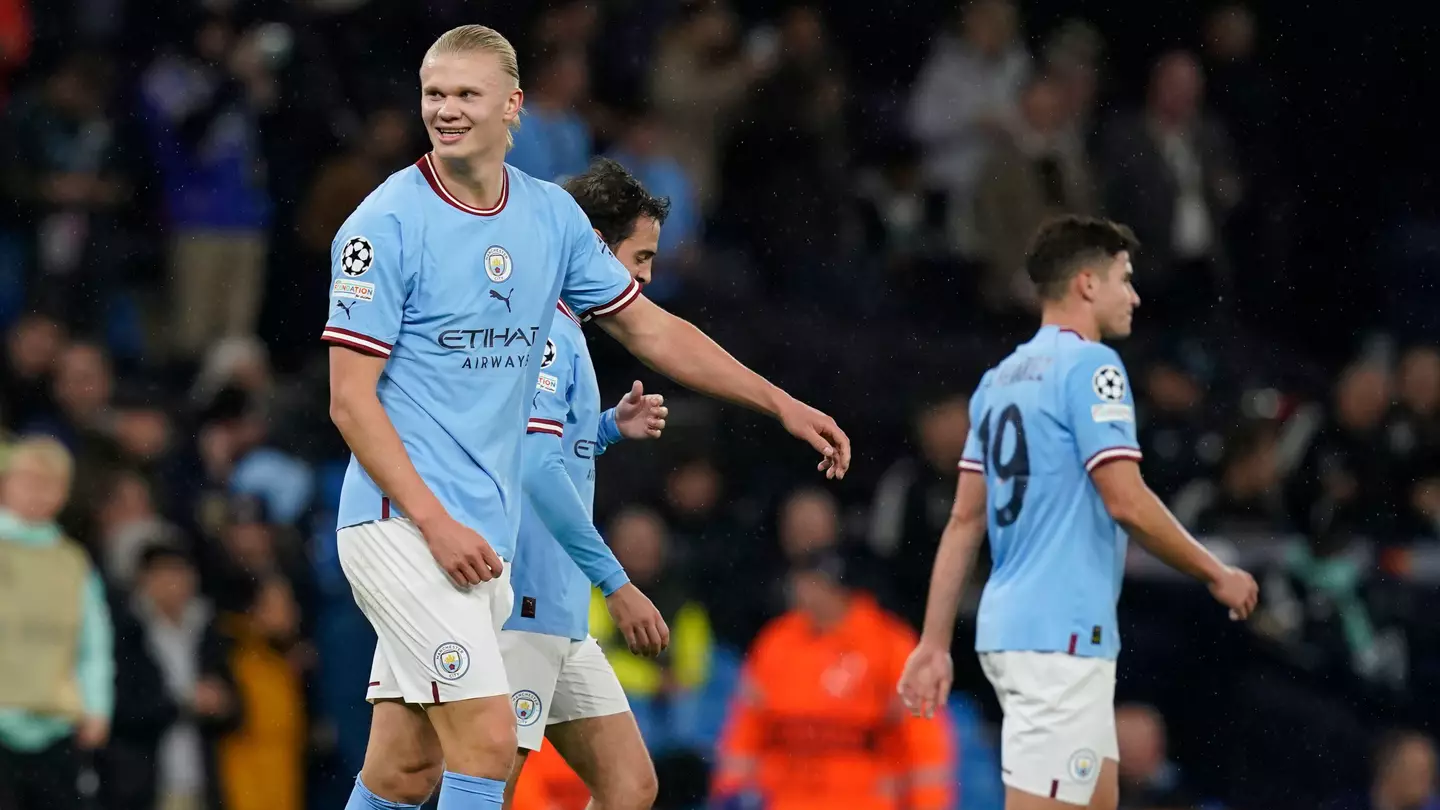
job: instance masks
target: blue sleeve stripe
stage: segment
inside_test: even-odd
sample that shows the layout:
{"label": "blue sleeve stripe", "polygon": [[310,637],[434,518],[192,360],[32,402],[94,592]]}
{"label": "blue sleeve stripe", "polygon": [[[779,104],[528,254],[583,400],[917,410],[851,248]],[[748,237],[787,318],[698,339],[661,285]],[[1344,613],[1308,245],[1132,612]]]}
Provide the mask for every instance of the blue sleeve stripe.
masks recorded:
{"label": "blue sleeve stripe", "polygon": [[327,326],[322,333],[322,340],[356,350],[366,354],[384,358],[389,358],[393,345],[358,332],[331,326]]}
{"label": "blue sleeve stripe", "polygon": [[962,458],[959,463],[959,469],[963,471],[984,474],[984,467],[982,462],[969,459]]}
{"label": "blue sleeve stripe", "polygon": [[1085,471],[1090,472],[1097,468],[1113,461],[1126,460],[1141,461],[1142,453],[1136,448],[1120,446],[1101,450],[1092,455],[1085,463]]}
{"label": "blue sleeve stripe", "polygon": [[616,297],[607,303],[585,312],[585,320],[597,317],[602,317],[614,315],[626,308],[640,295],[640,285],[632,279],[625,289]]}
{"label": "blue sleeve stripe", "polygon": [[563,438],[563,423],[555,420],[531,417],[528,421],[527,426],[527,433],[546,433]]}

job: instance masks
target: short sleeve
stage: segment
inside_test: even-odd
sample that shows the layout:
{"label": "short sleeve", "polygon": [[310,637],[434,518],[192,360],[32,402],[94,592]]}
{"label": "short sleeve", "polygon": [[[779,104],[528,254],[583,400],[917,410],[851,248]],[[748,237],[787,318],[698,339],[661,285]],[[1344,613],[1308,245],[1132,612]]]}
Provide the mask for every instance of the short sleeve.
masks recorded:
{"label": "short sleeve", "polygon": [[960,471],[984,474],[984,447],[978,432],[981,420],[980,415],[984,411],[983,399],[991,376],[988,371],[982,379],[970,401],[969,409],[970,425],[959,465]]}
{"label": "short sleeve", "polygon": [[1125,459],[1139,461],[1141,457],[1136,431],[1134,403],[1131,388],[1122,361],[1112,348],[1092,342],[1080,348],[1069,367],[1064,384],[1068,422],[1087,473],[1111,461]]}
{"label": "short sleeve", "polygon": [[331,255],[332,268],[329,295],[329,315],[321,338],[327,342],[379,357],[389,357],[399,334],[409,286],[402,259],[403,249],[400,224],[392,214],[365,216],[358,212],[344,224],[332,244]]}
{"label": "short sleeve", "polygon": [[556,329],[546,343],[535,390],[532,396],[532,406],[527,425],[527,433],[546,433],[562,437],[570,409],[570,401],[574,386],[575,350],[560,329]]}
{"label": "short sleeve", "polygon": [[613,315],[630,305],[640,294],[640,287],[595,231],[582,210],[567,193],[569,223],[568,236],[568,259],[561,299],[584,320]]}

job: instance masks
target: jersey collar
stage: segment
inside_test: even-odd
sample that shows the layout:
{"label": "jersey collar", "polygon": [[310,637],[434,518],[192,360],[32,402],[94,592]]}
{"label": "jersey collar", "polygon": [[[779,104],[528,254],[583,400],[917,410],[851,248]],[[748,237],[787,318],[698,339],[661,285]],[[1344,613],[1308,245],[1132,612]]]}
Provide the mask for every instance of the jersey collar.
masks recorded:
{"label": "jersey collar", "polygon": [[507,167],[502,167],[502,184],[500,196],[495,206],[485,209],[477,208],[461,201],[445,187],[434,164],[433,153],[426,153],[416,164],[435,194],[451,206],[471,215],[486,217],[494,216],[500,213],[507,205],[509,190],[509,172]]}

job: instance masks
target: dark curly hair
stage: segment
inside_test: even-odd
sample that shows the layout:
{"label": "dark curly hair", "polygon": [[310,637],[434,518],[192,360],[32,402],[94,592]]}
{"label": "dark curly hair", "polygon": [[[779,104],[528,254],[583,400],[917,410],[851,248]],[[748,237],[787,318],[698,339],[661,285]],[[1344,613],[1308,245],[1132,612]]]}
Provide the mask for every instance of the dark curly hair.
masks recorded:
{"label": "dark curly hair", "polygon": [[602,157],[593,160],[586,172],[570,178],[563,187],[572,195],[609,247],[613,249],[634,233],[636,220],[642,216],[652,218],[662,225],[670,212],[670,199],[653,197],[635,177],[618,162]]}

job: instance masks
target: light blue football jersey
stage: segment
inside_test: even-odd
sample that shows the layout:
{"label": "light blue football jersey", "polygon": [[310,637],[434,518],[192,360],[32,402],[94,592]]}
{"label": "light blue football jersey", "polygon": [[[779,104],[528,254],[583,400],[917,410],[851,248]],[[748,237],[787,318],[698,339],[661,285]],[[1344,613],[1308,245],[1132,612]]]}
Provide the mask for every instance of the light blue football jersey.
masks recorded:
{"label": "light blue football jersey", "polygon": [[[515,607],[504,629],[579,639],[587,637],[592,582],[609,594],[629,580],[592,522],[597,456],[603,449],[598,437],[602,411],[598,381],[579,320],[562,304],[541,366],[528,424],[525,451],[525,495],[516,554],[511,570]],[[573,494],[564,490],[573,484]]]}
{"label": "light blue football jersey", "polygon": [[[593,231],[583,212],[566,191],[506,165],[500,201],[488,211],[466,205],[447,191],[428,156],[391,176],[362,202],[342,226],[332,245],[332,282],[324,341],[388,359],[378,385],[378,396],[422,479],[454,518],[479,532],[503,559],[512,560],[520,515],[521,443],[545,345],[560,299],[587,317],[617,313],[639,296],[639,287]],[[399,515],[399,511],[352,455],[342,489],[338,517],[340,528]]]}
{"label": "light blue football jersey", "polygon": [[1054,326],[1046,326],[983,377],[969,406],[972,424],[960,468],[985,475],[992,570],[982,595],[977,622],[977,651],[1035,651],[1114,659],[1120,650],[1116,616],[1128,536],[1109,515],[1088,474],[1098,466],[1118,459],[1140,460],[1133,400],[1123,364],[1115,350]]}

